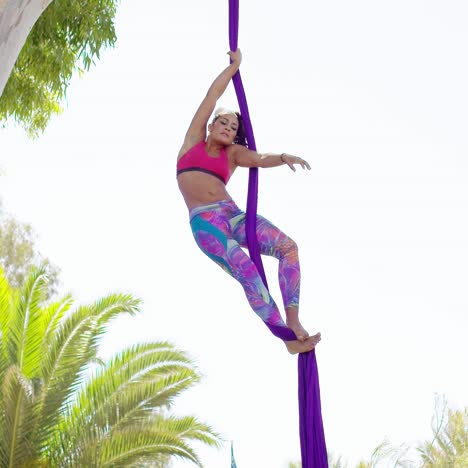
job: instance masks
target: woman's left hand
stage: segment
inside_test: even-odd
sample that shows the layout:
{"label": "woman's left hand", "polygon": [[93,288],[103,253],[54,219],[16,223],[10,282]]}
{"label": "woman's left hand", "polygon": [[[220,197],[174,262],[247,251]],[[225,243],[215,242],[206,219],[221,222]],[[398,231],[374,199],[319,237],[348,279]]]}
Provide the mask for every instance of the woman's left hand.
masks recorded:
{"label": "woman's left hand", "polygon": [[296,171],[295,164],[299,164],[304,169],[308,169],[310,171],[311,167],[308,162],[303,159],[299,157],[283,153],[281,156],[281,160],[290,167],[291,170]]}
{"label": "woman's left hand", "polygon": [[230,57],[233,63],[238,67],[240,66],[242,59],[242,54],[239,48],[238,47],[236,51],[228,51],[227,53]]}

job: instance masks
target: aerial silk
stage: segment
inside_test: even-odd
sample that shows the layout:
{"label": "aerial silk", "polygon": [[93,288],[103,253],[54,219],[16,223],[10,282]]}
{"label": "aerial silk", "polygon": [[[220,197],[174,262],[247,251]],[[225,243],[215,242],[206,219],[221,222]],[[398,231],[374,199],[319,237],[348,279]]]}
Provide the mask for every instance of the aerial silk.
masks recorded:
{"label": "aerial silk", "polygon": [[[320,393],[318,373],[315,350],[307,353],[299,353],[298,358],[298,383],[299,415],[302,468],[328,468],[327,453],[321,411]],[[259,272],[266,287],[268,287],[256,235],[256,227],[258,188],[258,168],[250,168],[249,173],[249,181],[246,214],[246,234],[249,253]],[[232,77],[245,129],[248,148],[256,152],[256,145],[240,73],[239,71]],[[229,0],[229,42],[231,51],[236,51],[238,44],[239,0]],[[285,341],[297,340],[293,331],[288,328],[269,324],[265,322],[274,335]]]}

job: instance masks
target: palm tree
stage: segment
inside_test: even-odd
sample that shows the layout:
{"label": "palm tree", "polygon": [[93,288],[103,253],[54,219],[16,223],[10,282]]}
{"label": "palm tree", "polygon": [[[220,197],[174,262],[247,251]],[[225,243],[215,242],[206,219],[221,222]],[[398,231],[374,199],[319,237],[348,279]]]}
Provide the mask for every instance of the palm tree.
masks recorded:
{"label": "palm tree", "polygon": [[135,315],[139,310],[139,301],[129,295],[111,294],[90,305],[75,307],[70,296],[47,304],[48,286],[44,268],[39,268],[31,272],[21,289],[12,289],[0,268],[0,467],[71,467],[166,466],[169,459],[175,455],[189,460],[199,466],[203,466],[189,442],[198,441],[213,446],[219,445],[219,438],[210,427],[192,416],[178,417],[170,415],[169,410],[176,396],[199,381],[199,377],[190,358],[167,342],[156,342],[137,344],[120,352],[104,364],[98,357],[99,340],[111,320],[124,314]]}

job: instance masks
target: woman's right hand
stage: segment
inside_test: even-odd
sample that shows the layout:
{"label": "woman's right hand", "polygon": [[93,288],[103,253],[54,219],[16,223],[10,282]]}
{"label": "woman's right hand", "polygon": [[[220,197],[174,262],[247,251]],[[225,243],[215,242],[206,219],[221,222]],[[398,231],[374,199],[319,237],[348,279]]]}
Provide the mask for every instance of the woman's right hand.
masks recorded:
{"label": "woman's right hand", "polygon": [[235,65],[240,66],[242,59],[242,55],[240,50],[239,48],[235,51],[229,51],[228,53],[232,61]]}

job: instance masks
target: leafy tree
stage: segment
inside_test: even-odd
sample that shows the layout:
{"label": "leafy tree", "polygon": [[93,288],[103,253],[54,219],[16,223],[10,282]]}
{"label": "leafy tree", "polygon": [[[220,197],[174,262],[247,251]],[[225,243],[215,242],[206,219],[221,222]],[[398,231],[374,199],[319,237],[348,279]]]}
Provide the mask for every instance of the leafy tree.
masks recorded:
{"label": "leafy tree", "polygon": [[200,441],[211,446],[217,446],[219,439],[210,427],[193,417],[174,417],[168,412],[176,396],[200,380],[188,356],[164,341],[136,344],[118,353],[104,364],[98,357],[99,339],[113,319],[124,314],[135,315],[139,309],[139,301],[128,295],[112,294],[86,306],[74,307],[72,298],[68,296],[56,302],[47,302],[47,281],[44,269],[35,269],[27,279],[21,289],[12,288],[0,269],[0,467],[44,467],[67,466],[71,467],[166,466],[169,459],[174,456],[185,458],[201,466],[198,456],[190,445],[190,441]]}
{"label": "leafy tree", "polygon": [[43,265],[46,270],[49,281],[48,293],[55,294],[59,282],[58,278],[60,270],[46,258],[42,257],[35,246],[35,234],[31,225],[17,220],[3,211],[0,199],[0,264],[10,284],[14,287],[20,287],[23,283],[31,268],[35,265]]}
{"label": "leafy tree", "polygon": [[432,424],[433,434],[433,440],[425,442],[418,447],[422,462],[423,468],[466,468],[468,465],[468,407],[463,410],[464,411],[447,409],[447,404],[445,399],[436,401],[436,409]]}
{"label": "leafy tree", "polygon": [[33,27],[17,59],[12,72],[0,98],[0,121],[14,120],[23,126],[31,136],[36,136],[45,129],[52,115],[57,114],[62,110],[60,104],[64,97],[71,78],[75,71],[82,73],[90,68],[105,47],[113,46],[116,40],[114,24],[117,0],[54,0],[42,14]]}

